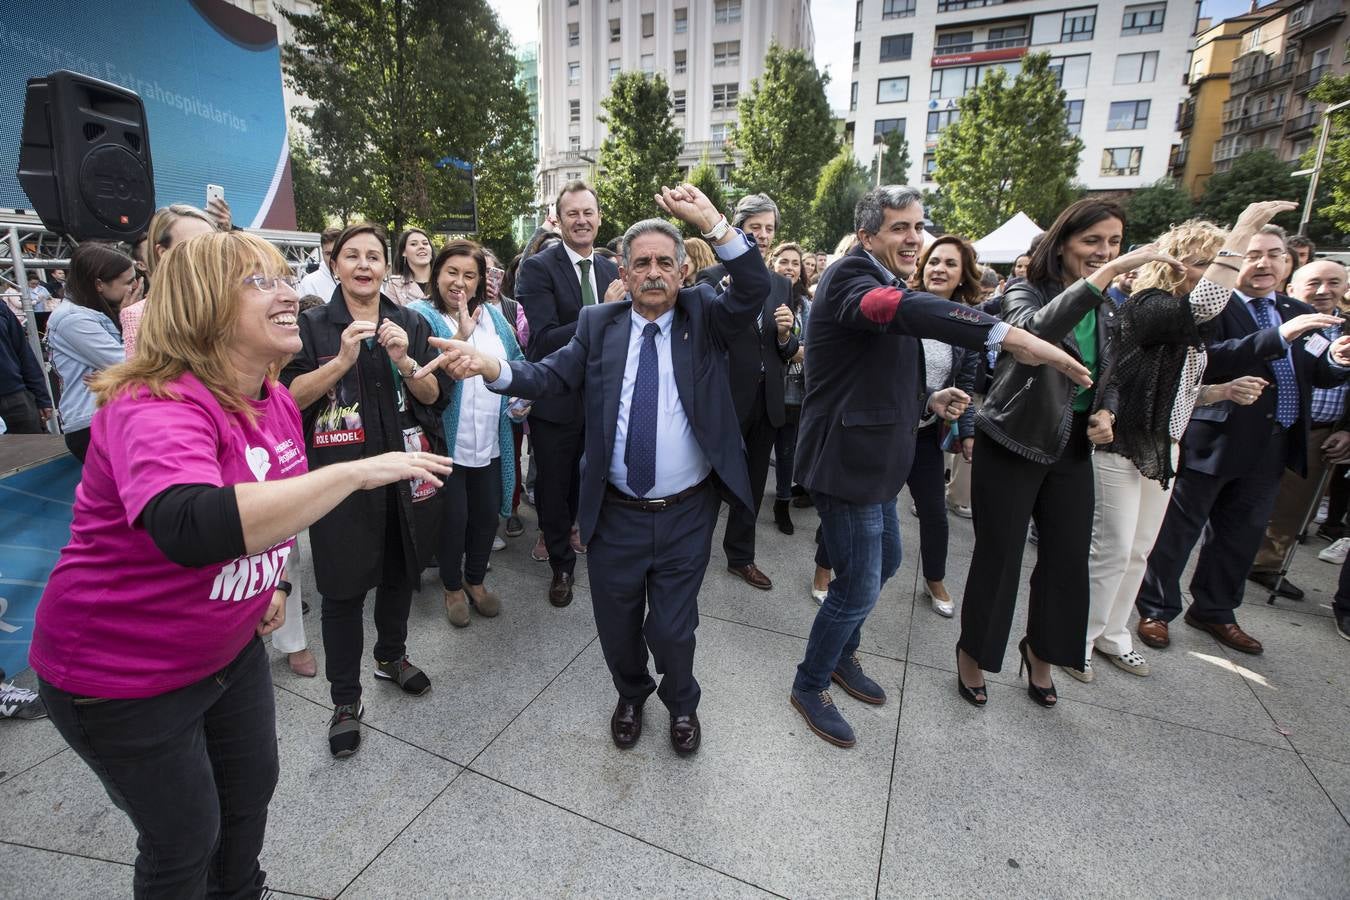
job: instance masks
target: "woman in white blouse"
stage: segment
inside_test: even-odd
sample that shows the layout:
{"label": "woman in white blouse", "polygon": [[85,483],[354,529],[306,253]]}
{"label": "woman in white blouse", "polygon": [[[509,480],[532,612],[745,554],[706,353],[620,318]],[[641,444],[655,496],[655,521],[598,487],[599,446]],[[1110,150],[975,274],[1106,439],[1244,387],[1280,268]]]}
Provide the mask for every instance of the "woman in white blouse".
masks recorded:
{"label": "woman in white blouse", "polygon": [[[470,625],[470,608],[485,617],[494,617],[501,611],[499,598],[485,589],[484,582],[499,515],[509,515],[515,477],[514,453],[507,397],[489,392],[480,378],[455,382],[453,394],[442,418],[445,440],[455,467],[442,488],[445,517],[438,556],[448,618],[456,628]],[[448,242],[430,264],[430,297],[409,306],[426,319],[437,337],[465,339],[485,355],[508,359],[523,359],[512,328],[494,306],[486,301],[486,260],[481,246],[467,239]]]}

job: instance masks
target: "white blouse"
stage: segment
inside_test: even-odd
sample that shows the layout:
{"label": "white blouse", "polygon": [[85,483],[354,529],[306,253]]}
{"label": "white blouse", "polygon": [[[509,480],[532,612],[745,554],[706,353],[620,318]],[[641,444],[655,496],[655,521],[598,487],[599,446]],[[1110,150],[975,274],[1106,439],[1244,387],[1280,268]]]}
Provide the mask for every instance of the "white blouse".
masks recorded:
{"label": "white blouse", "polygon": [[[485,467],[501,454],[499,434],[502,396],[488,390],[482,378],[470,378],[460,383],[461,397],[457,429],[451,455],[455,465],[470,468]],[[504,360],[507,355],[504,345],[497,333],[490,314],[480,311],[479,318],[467,341],[485,356]],[[457,322],[450,314],[442,314],[453,333],[457,327]]]}

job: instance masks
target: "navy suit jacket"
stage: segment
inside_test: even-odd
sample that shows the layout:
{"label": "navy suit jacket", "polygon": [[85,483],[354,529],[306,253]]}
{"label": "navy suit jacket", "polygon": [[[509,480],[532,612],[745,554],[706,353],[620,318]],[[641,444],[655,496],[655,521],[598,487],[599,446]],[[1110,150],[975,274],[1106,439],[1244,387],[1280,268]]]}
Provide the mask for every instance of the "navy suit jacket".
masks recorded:
{"label": "navy suit jacket", "polygon": [[[1246,374],[1265,378],[1271,384],[1250,407],[1227,402],[1196,407],[1182,443],[1182,466],[1215,476],[1228,477],[1252,472],[1268,452],[1276,410],[1275,376],[1270,364],[1285,354],[1277,327],[1259,330],[1246,304],[1235,292],[1206,335],[1207,364],[1203,380],[1207,383],[1223,383]],[[1300,475],[1306,475],[1312,387],[1333,387],[1344,382],[1347,372],[1333,365],[1326,350],[1316,357],[1307,351],[1307,336],[1291,341],[1290,348],[1299,390],[1301,416],[1288,433],[1286,466]],[[1310,306],[1279,293],[1274,304],[1282,322],[1315,310]]]}
{"label": "navy suit jacket", "polygon": [[[770,290],[769,273],[757,250],[751,249],[726,264],[733,275],[733,285],[720,296],[707,284],[679,290],[671,332],[671,357],[681,404],[698,442],[719,481],[743,506],[752,505],[745,451],[731,394],[726,349],[733,336],[752,324]],[[569,343],[540,361],[512,361],[512,382],[505,392],[529,399],[575,395],[581,398],[586,421],[578,504],[578,526],[583,544],[593,535],[604,494],[615,443],[618,412],[631,332],[631,301],[600,304],[582,310]]]}
{"label": "navy suit jacket", "polygon": [[[582,304],[579,271],[572,263],[563,244],[559,243],[524,260],[518,272],[515,298],[524,308],[530,330],[530,340],[524,354],[529,361],[539,361],[568,343],[574,334]],[[564,396],[542,400],[533,405],[530,416],[561,424],[578,421],[582,413],[579,396]],[[597,304],[601,303],[609,283],[619,277],[617,265],[598,254],[593,256]]]}
{"label": "navy suit jacket", "polygon": [[795,476],[805,488],[857,504],[881,503],[895,498],[910,472],[915,443],[914,434],[927,398],[919,338],[930,338],[973,350],[982,349],[997,319],[972,308],[924,293],[892,288],[861,245],[828,268],[818,284],[810,315],[806,356],[806,392],[800,416]]}

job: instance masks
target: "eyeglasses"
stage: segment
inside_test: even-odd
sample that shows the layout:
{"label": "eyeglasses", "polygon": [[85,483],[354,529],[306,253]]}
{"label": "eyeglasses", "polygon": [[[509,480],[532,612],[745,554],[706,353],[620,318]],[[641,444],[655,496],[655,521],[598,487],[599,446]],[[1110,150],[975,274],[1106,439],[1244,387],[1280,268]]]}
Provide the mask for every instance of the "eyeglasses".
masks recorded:
{"label": "eyeglasses", "polygon": [[283,284],[295,291],[298,287],[301,280],[293,276],[278,276],[255,274],[242,279],[245,285],[250,285],[265,293],[275,293]]}
{"label": "eyeglasses", "polygon": [[1257,252],[1246,254],[1244,258],[1247,264],[1255,264],[1264,259],[1270,262],[1279,262],[1286,256],[1285,252],[1281,250],[1273,250],[1264,254]]}

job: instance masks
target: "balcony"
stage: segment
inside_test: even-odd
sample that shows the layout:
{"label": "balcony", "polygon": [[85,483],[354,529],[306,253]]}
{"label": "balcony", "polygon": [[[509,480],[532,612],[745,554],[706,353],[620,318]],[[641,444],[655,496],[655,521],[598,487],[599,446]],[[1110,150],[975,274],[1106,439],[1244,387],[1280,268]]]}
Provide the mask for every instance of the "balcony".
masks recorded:
{"label": "balcony", "polygon": [[1170,177],[1179,178],[1182,176],[1189,154],[1185,148],[1178,146],[1172,149],[1169,160],[1168,173]]}
{"label": "balcony", "polygon": [[1288,80],[1294,76],[1294,71],[1298,60],[1290,60],[1281,65],[1252,74],[1246,90],[1255,90],[1268,85],[1273,86]]}
{"label": "balcony", "polygon": [[937,11],[940,13],[1002,5],[1006,2],[1016,2],[1016,0],[938,0]]}
{"label": "balcony", "polygon": [[991,50],[998,50],[1025,47],[1029,46],[1030,37],[1024,36],[1006,38],[981,42],[968,42],[949,44],[938,44],[934,49],[934,56],[962,55]]}
{"label": "balcony", "polygon": [[1185,131],[1193,128],[1195,117],[1195,110],[1194,106],[1190,104],[1186,104],[1178,113],[1176,128],[1179,131]]}
{"label": "balcony", "polygon": [[1323,77],[1331,72],[1331,67],[1324,64],[1302,73],[1295,78],[1293,88],[1296,93],[1304,93],[1312,89]]}
{"label": "balcony", "polygon": [[1241,123],[1241,130],[1246,131],[1264,130],[1268,128],[1280,126],[1284,120],[1284,108],[1274,108],[1251,113],[1244,116]]}
{"label": "balcony", "polygon": [[1300,115],[1285,122],[1283,132],[1284,137],[1292,139],[1312,130],[1315,126],[1321,113],[1315,110]]}
{"label": "balcony", "polygon": [[1314,0],[1310,4],[1295,12],[1291,18],[1286,34],[1291,37],[1303,38],[1322,29],[1339,25],[1346,17],[1346,7],[1341,0]]}

